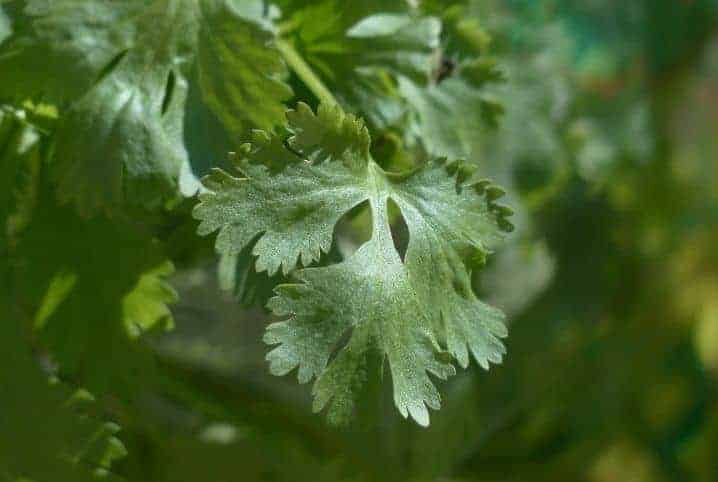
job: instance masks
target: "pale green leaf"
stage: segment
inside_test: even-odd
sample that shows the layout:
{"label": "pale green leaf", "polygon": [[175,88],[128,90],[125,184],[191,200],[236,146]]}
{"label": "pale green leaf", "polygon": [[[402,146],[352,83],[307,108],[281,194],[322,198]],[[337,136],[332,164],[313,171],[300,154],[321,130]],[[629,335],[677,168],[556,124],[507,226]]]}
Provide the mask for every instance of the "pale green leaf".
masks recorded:
{"label": "pale green leaf", "polygon": [[443,155],[460,158],[465,158],[477,152],[487,136],[489,128],[495,127],[503,109],[496,99],[484,86],[489,82],[496,81],[501,78],[492,61],[476,59],[461,63],[452,75],[438,83],[422,86],[405,77],[399,77],[399,90],[412,108],[415,117],[410,129],[410,136],[422,144],[426,151],[432,156]]}
{"label": "pale green leaf", "polygon": [[[427,426],[429,419],[427,408],[439,408],[440,396],[427,374],[445,378],[454,373],[451,357],[466,367],[470,352],[481,366],[500,362],[505,349],[499,339],[507,335],[502,313],[478,300],[471,286],[471,272],[501,238],[501,231],[509,229],[509,209],[494,202],[503,192],[487,182],[465,183],[468,174],[460,163],[436,160],[404,174],[385,173],[369,155],[369,135],[360,121],[335,107],[321,107],[315,116],[303,105],[288,114],[291,137],[283,155],[284,169],[250,162],[263,146],[248,150],[249,160],[238,161],[241,178],[218,170],[204,181],[209,192],[202,194],[194,213],[200,221],[200,235],[219,230],[216,247],[222,255],[238,253],[259,235],[254,250],[258,270],[291,272],[300,261],[305,267],[329,249],[337,220],[357,204],[368,201],[373,218],[371,239],[344,262],[323,267],[304,268],[292,273],[302,283],[280,285],[269,306],[275,314],[289,319],[270,325],[264,340],[278,346],[268,356],[272,373],[283,375],[297,367],[300,383],[315,378],[315,409],[331,405],[330,416],[341,420],[352,408],[357,389],[363,379],[368,352],[378,351],[389,363],[394,385],[394,400],[400,412]],[[389,223],[388,202],[396,203],[409,229],[410,239],[404,260],[394,246]],[[331,149],[321,149],[321,138],[329,139]],[[266,135],[264,145],[274,145]]]}

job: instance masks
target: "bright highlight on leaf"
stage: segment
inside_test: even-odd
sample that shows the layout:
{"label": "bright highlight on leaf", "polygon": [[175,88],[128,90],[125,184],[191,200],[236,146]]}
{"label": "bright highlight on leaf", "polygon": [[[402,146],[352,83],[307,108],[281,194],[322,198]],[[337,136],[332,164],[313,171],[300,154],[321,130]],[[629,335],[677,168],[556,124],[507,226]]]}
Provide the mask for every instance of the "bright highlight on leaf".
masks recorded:
{"label": "bright highlight on leaf", "polygon": [[[330,419],[345,420],[354,409],[354,400],[366,374],[369,353],[377,350],[388,363],[393,382],[395,403],[400,412],[424,426],[430,422],[427,407],[439,409],[441,397],[428,374],[444,379],[456,372],[451,360],[466,368],[470,354],[484,368],[501,361],[505,349],[500,339],[508,335],[501,312],[478,300],[471,286],[471,273],[511,227],[506,218],[512,210],[495,202],[503,191],[486,181],[473,181],[462,162],[437,159],[404,173],[387,173],[369,155],[370,137],[362,121],[334,107],[321,106],[315,115],[308,106],[301,104],[287,115],[289,129],[293,134],[284,145],[278,136],[256,133],[254,145],[245,149],[246,158],[237,162],[240,178],[217,169],[203,181],[209,192],[202,194],[193,215],[200,220],[199,233],[205,235],[219,230],[215,248],[222,256],[235,256],[257,238],[253,251],[258,271],[291,273],[298,283],[279,285],[268,307],[285,320],[269,325],[264,341],[276,347],[267,355],[272,373],[283,375],[297,368],[300,383],[316,378],[313,390],[317,412],[328,406]],[[333,233],[339,218],[363,201],[369,204],[372,217],[372,238],[344,262],[323,267],[308,267],[331,247]],[[403,261],[391,240],[388,202],[396,203],[409,229],[409,244]]]}

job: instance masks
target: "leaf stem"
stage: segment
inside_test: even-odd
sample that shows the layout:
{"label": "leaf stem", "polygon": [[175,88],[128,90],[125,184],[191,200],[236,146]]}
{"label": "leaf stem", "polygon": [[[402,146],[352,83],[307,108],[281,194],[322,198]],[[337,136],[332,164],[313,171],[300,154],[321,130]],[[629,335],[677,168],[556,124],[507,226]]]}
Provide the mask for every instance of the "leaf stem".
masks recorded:
{"label": "leaf stem", "polygon": [[328,105],[337,105],[338,103],[334,96],[312,69],[295,49],[291,43],[282,39],[276,39],[276,46],[289,66],[320,101]]}

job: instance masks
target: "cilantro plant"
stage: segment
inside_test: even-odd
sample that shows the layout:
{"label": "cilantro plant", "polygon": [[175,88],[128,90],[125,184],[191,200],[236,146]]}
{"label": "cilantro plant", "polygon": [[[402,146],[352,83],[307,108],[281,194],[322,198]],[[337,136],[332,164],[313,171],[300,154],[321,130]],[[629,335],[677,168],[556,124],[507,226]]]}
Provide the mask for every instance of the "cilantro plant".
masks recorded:
{"label": "cilantro plant", "polygon": [[[299,383],[313,381],[314,411],[325,410],[333,423],[346,424],[366,408],[358,401],[366,385],[390,382],[397,411],[424,426],[430,425],[429,408],[440,409],[441,395],[432,378],[446,379],[473,361],[484,369],[503,360],[507,330],[503,311],[482,301],[477,293],[478,274],[512,227],[512,209],[498,201],[506,192],[488,179],[474,148],[499,124],[502,108],[489,87],[502,82],[501,63],[487,55],[488,40],[471,41],[456,24],[457,16],[443,16],[432,2],[259,0],[12,0],[0,2],[0,159],[3,175],[0,194],[0,302],[3,363],[1,385],[19,387],[0,399],[0,478],[11,480],[72,480],[113,475],[109,464],[124,453],[114,425],[101,419],[136,410],[148,392],[173,383],[157,357],[156,338],[173,327],[172,305],[179,302],[170,275],[217,262],[220,282],[243,305],[266,309],[272,319],[264,334],[269,372],[279,376],[296,371]],[[49,419],[39,464],[9,455],[13,440],[35,441],[38,427],[5,422]],[[65,401],[77,389],[85,400],[97,396],[101,410]]]}

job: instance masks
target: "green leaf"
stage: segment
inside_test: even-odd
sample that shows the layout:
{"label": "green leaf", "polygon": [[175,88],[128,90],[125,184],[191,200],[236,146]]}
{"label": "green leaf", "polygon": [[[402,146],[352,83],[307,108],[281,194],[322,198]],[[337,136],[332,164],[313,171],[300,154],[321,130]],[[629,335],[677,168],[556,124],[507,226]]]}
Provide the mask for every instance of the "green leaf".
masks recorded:
{"label": "green leaf", "polygon": [[320,2],[284,2],[285,22],[284,34],[305,61],[347,110],[359,112],[366,116],[371,125],[380,127],[397,122],[404,110],[392,81],[396,75],[403,75],[419,83],[426,83],[432,70],[432,54],[439,44],[440,23],[436,18],[415,16],[402,1],[378,2],[355,2],[350,5],[332,0]]}
{"label": "green leaf", "polygon": [[172,319],[168,305],[176,300],[176,295],[165,279],[174,271],[159,242],[138,233],[136,227],[116,221],[110,222],[101,217],[88,221],[78,216],[73,209],[56,205],[45,188],[30,224],[21,236],[16,255],[17,259],[28,260],[19,266],[16,275],[18,300],[32,322],[39,340],[58,364],[60,375],[81,385],[98,394],[112,393],[124,397],[136,396],[144,381],[151,380],[153,363],[151,355],[140,339],[144,334],[172,327]]}
{"label": "green leaf", "polygon": [[0,44],[9,36],[11,35],[12,31],[10,20],[5,11],[2,5],[0,3]]}
{"label": "green leaf", "polygon": [[[58,383],[50,383],[49,377],[41,368],[38,358],[33,353],[29,337],[25,336],[20,308],[21,302],[13,276],[14,265],[8,255],[11,247],[6,237],[0,235],[0,351],[3,357],[0,369],[0,427],[0,480],[25,480],[67,482],[78,482],[94,480],[109,475],[110,464],[125,455],[124,445],[114,436],[119,429],[115,424],[102,422],[87,415],[91,396],[82,390],[72,395],[68,389]],[[0,116],[0,132],[9,123]],[[4,143],[0,143],[0,147],[6,157],[9,151]],[[7,217],[0,217],[4,230]]]}
{"label": "green leaf", "polygon": [[459,158],[464,158],[478,151],[487,130],[498,125],[498,117],[503,111],[502,105],[484,88],[488,82],[496,82],[502,78],[493,61],[481,59],[464,61],[457,68],[458,72],[442,81],[423,87],[404,77],[399,77],[399,88],[401,93],[412,107],[415,114],[410,133],[417,141],[421,142],[428,153],[433,156],[441,154]]}
{"label": "green leaf", "polygon": [[216,0],[200,3],[201,18],[197,48],[197,81],[205,103],[227,129],[229,135],[239,138],[245,137],[249,127],[269,129],[281,123],[285,109],[282,102],[291,96],[291,91],[287,85],[277,80],[285,75],[285,67],[279,54],[271,45],[274,35],[274,30],[268,18],[263,16],[264,2],[240,0]]}
{"label": "green leaf", "polygon": [[[576,104],[577,80],[572,73],[565,68],[572,58],[573,40],[561,25],[551,24],[541,29],[530,28],[530,36],[525,40],[530,47],[516,47],[512,53],[503,57],[502,68],[506,73],[506,82],[486,85],[486,89],[499,104],[506,107],[496,135],[488,136],[477,147],[476,154],[487,160],[485,172],[493,178],[500,179],[509,191],[519,196],[532,207],[539,206],[558,192],[567,178],[569,161],[576,155],[567,132],[573,127],[575,136],[581,130],[579,125],[570,125],[575,118]],[[617,132],[626,132],[614,124],[610,127]]]}
{"label": "green leaf", "polygon": [[[32,197],[31,188],[31,180],[40,163],[40,133],[26,121],[26,112],[0,105],[0,171],[4,174],[0,180],[0,246],[7,247],[11,237],[26,222],[28,202],[22,202]],[[7,255],[0,250],[0,258]]]}
{"label": "green leaf", "polygon": [[[35,179],[46,143],[40,132],[27,121],[28,112],[0,106],[0,168],[4,174],[0,183],[0,352],[4,355],[0,367],[0,419],[0,480],[22,480],[72,482],[96,480],[107,475],[113,461],[124,456],[125,450],[120,441],[114,436],[118,429],[116,425],[94,419],[87,415],[91,398],[86,392],[78,391],[73,395],[68,388],[56,382],[51,383],[32,350],[29,336],[25,336],[21,309],[24,301],[15,269],[37,260],[17,258],[17,231],[23,229],[32,206]],[[63,291],[70,285],[71,276],[58,280],[56,290]],[[45,314],[53,308],[51,301],[42,310]],[[45,245],[43,250],[48,251],[49,245]]]}
{"label": "green leaf", "polygon": [[251,254],[254,244],[250,243],[239,253],[222,254],[218,266],[218,277],[220,289],[231,292],[242,306],[249,307],[257,305],[264,306],[273,293],[273,288],[286,278],[279,274],[270,275],[266,272],[258,272],[255,266],[256,257]]}
{"label": "green leaf", "polygon": [[142,8],[142,2],[134,1],[125,2],[68,0],[17,0],[8,3],[4,8],[12,22],[14,33],[0,49],[0,67],[4,73],[0,82],[3,96],[18,101],[40,97],[51,103],[60,103],[79,98],[92,87],[105,67],[119,54],[131,46],[136,33],[132,18],[139,14]]}
{"label": "green leaf", "polygon": [[31,353],[28,340],[21,336],[20,323],[8,314],[14,311],[3,293],[0,303],[3,315],[0,325],[0,348],[3,354],[3,362],[0,366],[0,386],[13,388],[3,392],[0,402],[0,423],[3,428],[0,432],[0,479],[5,480],[29,479],[39,481],[75,482],[95,480],[108,474],[112,462],[124,456],[125,450],[122,443],[114,436],[119,429],[115,424],[101,422],[81,413],[78,395],[88,396],[80,392],[72,398],[66,388],[56,384],[52,386]]}
{"label": "green leaf", "polygon": [[183,93],[178,85],[174,90],[174,102],[165,113],[161,114],[166,78],[163,74],[136,76],[144,67],[123,62],[111,75],[107,76],[86,95],[73,104],[61,121],[57,136],[56,161],[57,192],[61,201],[74,202],[80,214],[89,217],[101,210],[112,216],[125,203],[150,209],[157,209],[167,200],[175,196],[182,166],[188,160],[181,139]]}
{"label": "green leaf", "polygon": [[[314,388],[316,411],[330,405],[330,417],[342,421],[352,409],[356,391],[364,378],[368,352],[377,351],[389,361],[394,387],[394,400],[400,412],[425,426],[430,421],[426,407],[439,408],[440,396],[427,373],[443,379],[454,373],[450,358],[467,367],[470,352],[481,366],[500,362],[505,349],[499,339],[507,335],[502,313],[478,300],[470,284],[476,259],[483,259],[502,238],[501,231],[511,228],[505,217],[511,210],[495,203],[502,191],[486,182],[465,183],[468,173],[461,163],[435,160],[412,171],[396,174],[386,173],[370,158],[370,136],[361,121],[335,107],[321,106],[316,116],[303,104],[287,115],[292,134],[280,160],[286,166],[281,170],[250,162],[263,157],[263,148],[276,145],[270,136],[256,136],[264,142],[247,151],[249,159],[237,162],[242,178],[217,170],[204,181],[209,192],[202,194],[193,214],[200,220],[199,233],[205,235],[219,229],[216,246],[221,255],[237,254],[259,235],[253,250],[258,270],[292,272],[300,262],[306,267],[330,249],[334,228],[340,217],[362,202],[369,202],[372,215],[372,238],[344,262],[324,267],[303,268],[292,273],[300,283],[280,285],[269,306],[276,315],[289,318],[269,326],[265,341],[280,345],[268,354],[272,374],[283,375],[298,367],[299,382],[317,378]],[[410,239],[404,260],[395,247],[390,230],[388,202],[396,203],[409,229]]]}
{"label": "green leaf", "polygon": [[468,60],[486,52],[492,41],[492,37],[485,27],[484,22],[491,23],[490,16],[485,10],[494,14],[499,9],[494,5],[486,5],[464,0],[422,0],[419,4],[419,9],[423,14],[436,16],[441,19],[442,25],[441,43],[443,56],[461,62]]}
{"label": "green leaf", "polygon": [[[199,186],[192,167],[206,165],[206,159],[189,159],[184,139],[196,140],[183,134],[185,123],[201,118],[217,121],[222,127],[219,137],[241,138],[251,127],[270,129],[282,120],[283,102],[292,93],[280,79],[285,71],[279,54],[270,44],[274,35],[261,1],[241,2],[230,0],[167,0],[158,2],[132,1],[25,0],[23,14],[17,13],[17,31],[0,47],[0,70],[10,73],[0,80],[1,89],[17,101],[38,97],[63,107],[58,137],[56,173],[61,200],[74,202],[83,215],[90,216],[102,211],[111,215],[128,206],[155,209],[178,195],[180,186],[185,195],[193,195]],[[197,94],[187,103],[188,89]]]}

